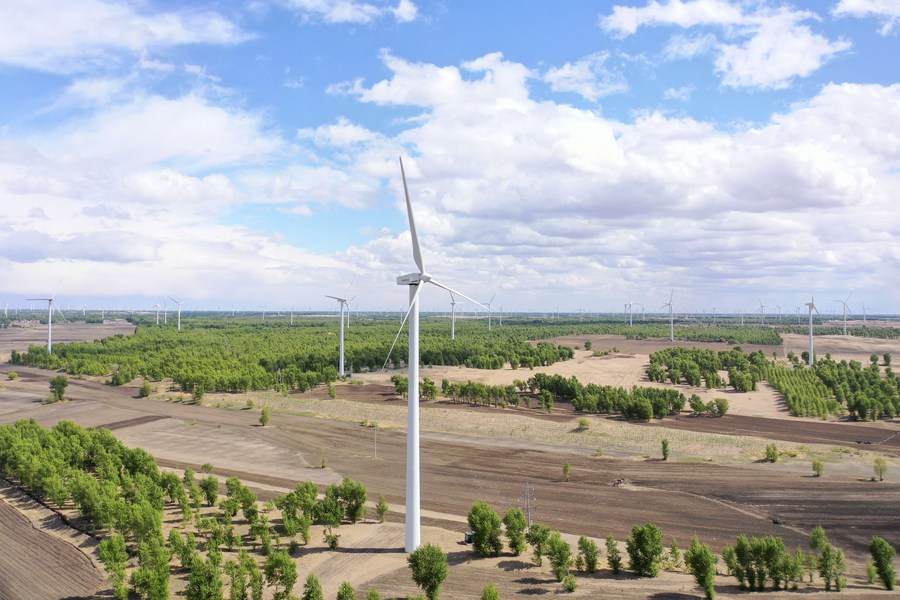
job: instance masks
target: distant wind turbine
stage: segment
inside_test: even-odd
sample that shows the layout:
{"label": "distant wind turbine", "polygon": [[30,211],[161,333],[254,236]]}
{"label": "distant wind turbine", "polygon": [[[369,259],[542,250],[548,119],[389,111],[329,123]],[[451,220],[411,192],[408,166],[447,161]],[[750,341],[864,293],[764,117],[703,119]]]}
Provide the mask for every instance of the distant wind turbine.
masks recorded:
{"label": "distant wind turbine", "polygon": [[[348,287],[346,292],[343,297],[326,295],[326,297],[339,301],[340,311],[340,345],[339,368],[339,374],[341,377],[345,377],[344,338],[345,312],[345,307],[349,310],[347,296],[356,278],[355,274],[353,279]],[[347,325],[349,328],[349,317],[348,319]]]}
{"label": "distant wind turbine", "polygon": [[407,395],[408,400],[405,529],[405,551],[412,552],[418,548],[421,540],[420,521],[419,409],[419,296],[425,284],[430,283],[480,306],[480,303],[457,291],[438,282],[425,272],[403,165],[401,157],[400,165],[409,222],[414,261],[419,271],[397,277],[397,284],[409,286],[409,308],[401,321],[401,325],[388,353],[385,363],[385,368],[407,318],[409,322],[408,390]]}
{"label": "distant wind turbine", "polygon": [[668,303],[663,304],[660,308],[669,307],[670,332],[670,341],[674,341],[674,318],[672,302],[674,291],[673,289],[670,294],[670,299]]}
{"label": "distant wind turbine", "polygon": [[44,301],[48,302],[48,334],[47,349],[48,355],[52,353],[52,323],[54,303],[54,299],[52,296],[49,298],[29,298],[28,301]]}
{"label": "distant wind turbine", "polygon": [[843,335],[846,336],[847,334],[847,316],[849,309],[847,302],[853,294],[851,293],[846,299],[842,300],[835,300],[842,304],[843,312]]}
{"label": "distant wind turbine", "polygon": [[182,302],[180,302],[171,297],[168,298],[174,301],[172,302],[175,302],[177,306],[177,330],[180,331],[181,329],[181,319],[180,321],[181,306]]}
{"label": "distant wind turbine", "polygon": [[156,324],[158,327],[159,323],[159,309],[160,307],[159,302],[152,307],[152,308],[156,309]]}
{"label": "distant wind turbine", "polygon": [[496,295],[494,292],[489,302],[483,304],[488,310],[488,330],[491,331],[492,329],[491,325],[492,307],[492,303]]}
{"label": "distant wind turbine", "polygon": [[808,307],[809,319],[809,344],[808,365],[812,367],[814,360],[813,361],[814,350],[813,327],[813,322],[812,311],[815,310],[817,314],[820,314],[815,304],[814,298],[814,294],[811,294],[811,301],[805,305]]}
{"label": "distant wind turbine", "polygon": [[760,306],[760,326],[764,325],[764,312],[766,307],[765,307],[760,298],[759,302]]}

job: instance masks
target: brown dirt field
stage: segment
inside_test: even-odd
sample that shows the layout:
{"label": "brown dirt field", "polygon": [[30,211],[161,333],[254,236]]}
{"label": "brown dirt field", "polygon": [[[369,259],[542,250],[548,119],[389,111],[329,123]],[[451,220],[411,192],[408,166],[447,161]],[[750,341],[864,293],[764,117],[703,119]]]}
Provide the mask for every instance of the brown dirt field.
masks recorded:
{"label": "brown dirt field", "polygon": [[87,536],[77,534],[63,523],[57,515],[19,492],[4,481],[0,480],[0,598],[7,599],[56,600],[61,599],[94,598],[112,593],[105,579],[105,572],[91,561],[90,555],[96,542]]}
{"label": "brown dirt field", "polygon": [[[825,526],[832,541],[848,553],[852,598],[883,595],[860,581],[869,537],[879,535],[900,546],[900,521],[895,517],[900,495],[897,436],[889,438],[897,424],[878,426],[732,415],[719,419],[677,418],[642,426],[592,415],[588,432],[575,432],[575,415],[560,409],[549,415],[524,409],[493,409],[439,403],[422,405],[422,504],[425,542],[433,538],[449,551],[454,564],[441,596],[450,599],[475,597],[490,580],[498,584],[505,599],[557,593],[558,586],[545,569],[527,568],[528,558],[469,560],[470,552],[457,543],[473,500],[485,499],[501,512],[521,502],[526,482],[534,487],[536,520],[568,534],[602,538],[611,533],[622,541],[635,523],[654,522],[684,549],[694,533],[719,551],[740,533],[782,535],[788,547],[806,546],[806,533],[817,523]],[[391,397],[384,373],[363,376],[364,385],[341,384],[335,402],[322,389],[305,395],[252,394],[257,407],[272,406],[272,426],[258,427],[259,410],[240,410],[247,396],[208,394],[205,407],[157,399],[137,400],[135,389],[73,379],[67,391],[71,402],[41,406],[52,372],[0,364],[0,423],[31,417],[46,425],[68,418],[86,426],[108,426],[126,443],[147,448],[165,466],[194,468],[211,461],[219,477],[236,474],[259,491],[261,499],[270,498],[303,479],[326,483],[347,476],[365,483],[372,501],[383,493],[392,508],[391,521],[402,519],[405,470],[405,404]],[[388,596],[415,593],[400,547],[400,530],[349,526],[340,529],[347,552],[301,552],[299,592],[307,570],[313,568],[334,593],[339,582],[350,578],[360,590],[374,586]],[[598,579],[581,576],[577,597],[684,598],[699,596],[689,576],[671,573],[651,582],[601,573]],[[605,379],[636,368],[628,359],[585,359],[558,364],[556,372]],[[778,447],[797,454],[771,465],[757,462],[768,439],[785,440]],[[886,482],[869,482],[874,449],[890,456]],[[529,371],[473,371],[485,377],[526,378]],[[823,478],[810,477],[809,457],[821,457],[827,465]],[[733,579],[722,576],[717,590],[723,597],[738,596]],[[667,463],[656,459],[663,436],[673,441],[672,457]],[[562,463],[572,464],[571,482],[561,481]],[[19,371],[21,379],[12,383],[4,379],[9,370]],[[648,356],[650,344],[628,349]],[[782,515],[784,526],[771,524],[773,514]],[[620,488],[609,484],[620,476],[628,482]],[[450,369],[455,374],[467,379],[470,370]],[[379,427],[360,427],[364,419]],[[856,439],[880,444],[855,444]],[[319,468],[324,455],[328,468]]]}

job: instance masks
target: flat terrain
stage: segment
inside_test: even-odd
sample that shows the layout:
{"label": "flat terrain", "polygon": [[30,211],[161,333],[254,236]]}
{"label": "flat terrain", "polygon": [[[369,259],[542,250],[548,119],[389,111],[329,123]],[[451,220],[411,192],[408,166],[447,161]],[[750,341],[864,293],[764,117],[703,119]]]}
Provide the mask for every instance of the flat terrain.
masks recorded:
{"label": "flat terrain", "polygon": [[[817,523],[825,526],[832,541],[849,553],[852,598],[884,595],[861,582],[868,538],[877,533],[899,547],[900,468],[897,423],[862,424],[789,418],[772,389],[754,394],[728,394],[733,413],[721,419],[682,417],[641,425],[601,416],[589,416],[589,429],[579,430],[576,416],[561,405],[551,416],[536,410],[472,407],[441,402],[422,405],[422,468],[423,540],[439,543],[451,553],[452,569],[441,595],[446,599],[474,598],[489,581],[495,581],[505,599],[555,593],[558,587],[547,569],[533,567],[529,556],[470,561],[470,550],[459,543],[468,510],[475,499],[487,500],[500,512],[522,503],[527,484],[534,498],[534,519],[567,534],[603,538],[611,533],[623,541],[634,524],[653,522],[685,549],[694,533],[719,551],[739,534],[783,536],[788,548],[806,547],[806,534]],[[113,387],[89,380],[71,380],[67,403],[40,405],[53,372],[0,364],[0,423],[31,417],[48,426],[67,418],[87,426],[107,426],[127,444],[147,448],[165,468],[197,468],[209,461],[219,476],[238,475],[267,499],[306,479],[325,484],[347,476],[365,483],[372,501],[383,493],[391,507],[390,521],[402,521],[405,469],[405,403],[394,396],[384,373],[353,377],[357,384],[338,384],[336,401],[320,389],[306,394],[208,394],[202,406],[187,404],[161,383],[151,399],[136,399],[136,387]],[[414,593],[401,547],[402,533],[398,525],[341,527],[347,552],[300,552],[301,579],[310,568],[326,580],[326,597],[332,597],[344,573],[363,589],[372,586],[396,596]],[[617,346],[621,356],[597,358],[582,350],[575,359],[542,370],[577,376],[581,381],[627,386],[641,384],[648,354],[668,342],[596,336],[593,349]],[[604,573],[592,578],[582,576],[575,597],[698,597],[691,578],[676,572],[650,582]],[[449,369],[422,369],[427,377],[505,383],[531,376],[529,371]],[[888,456],[889,470],[884,483],[871,482],[872,458],[877,455]],[[785,454],[777,464],[760,463],[766,443],[774,439]],[[721,576],[716,589],[722,597],[736,596],[735,579]],[[658,459],[661,438],[670,439],[673,454],[666,463]],[[272,425],[259,427],[259,407],[273,408]],[[811,477],[810,459],[825,461],[825,476]],[[571,481],[562,481],[562,464],[572,464]],[[5,381],[10,370],[19,371],[19,381]],[[627,484],[615,488],[610,484],[621,476]],[[782,516],[783,526],[772,524],[774,514]],[[256,408],[245,409],[248,396]]]}
{"label": "flat terrain", "polygon": [[[52,328],[52,339],[54,344],[59,343],[85,341],[92,341],[119,334],[126,335],[132,335],[135,329],[134,325],[124,320],[108,321],[102,324],[92,324],[81,322],[56,321],[55,316]],[[49,325],[36,322],[17,321],[15,326],[6,328],[0,328],[0,361],[7,362],[13,349],[23,352],[28,350],[29,345],[46,345]]]}

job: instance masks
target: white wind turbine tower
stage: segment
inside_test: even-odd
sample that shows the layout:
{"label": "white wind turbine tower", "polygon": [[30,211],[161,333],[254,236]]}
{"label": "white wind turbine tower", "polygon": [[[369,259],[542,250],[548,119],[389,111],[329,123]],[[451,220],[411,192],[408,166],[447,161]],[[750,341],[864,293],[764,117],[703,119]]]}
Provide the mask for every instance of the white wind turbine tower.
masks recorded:
{"label": "white wind turbine tower", "polygon": [[670,327],[670,341],[674,341],[674,319],[672,302],[674,291],[673,289],[670,294],[670,299],[668,303],[662,305],[660,308],[669,307]]}
{"label": "white wind turbine tower", "polygon": [[26,300],[31,301],[48,301],[48,335],[47,348],[48,354],[52,354],[52,320],[54,303],[54,299],[52,296],[49,298],[30,298]]}
{"label": "white wind turbine tower", "polygon": [[765,307],[760,298],[759,302],[760,306],[760,326],[764,326],[764,311],[766,307]]}
{"label": "white wind turbine tower", "polygon": [[633,326],[633,322],[632,318],[633,310],[632,311],[633,306],[629,296],[628,302],[624,304],[625,312],[627,314],[629,322],[629,327]]}
{"label": "white wind turbine tower", "polygon": [[847,302],[852,295],[852,293],[844,300],[835,300],[842,304],[843,310],[843,335],[846,336],[847,334],[847,316],[849,309]]}
{"label": "white wind turbine tower", "polygon": [[[347,291],[343,297],[324,295],[327,297],[338,301],[340,306],[340,345],[339,368],[339,375],[344,378],[345,374],[344,345],[345,306],[349,309],[347,298],[350,289],[355,281],[356,276],[354,274],[354,277],[347,289]],[[349,328],[349,317],[346,324]]]}
{"label": "white wind turbine tower", "polygon": [[808,365],[812,368],[813,362],[814,349],[813,332],[813,322],[812,311],[815,310],[817,314],[820,314],[815,304],[814,298],[814,294],[811,294],[811,301],[805,305],[808,307],[809,319],[809,344]]}
{"label": "white wind turbine tower", "polygon": [[165,326],[167,323],[167,304],[164,297],[163,299],[163,315],[164,319],[163,322]]}
{"label": "white wind turbine tower", "polygon": [[502,328],[502,321],[503,307],[501,303],[499,314],[498,312],[498,326],[501,326]]}
{"label": "white wind turbine tower", "polygon": [[180,302],[171,297],[168,298],[174,301],[172,302],[175,302],[177,306],[177,330],[180,331],[181,329],[181,323],[180,319],[181,307],[182,302]]}
{"label": "white wind turbine tower", "polygon": [[488,309],[488,330],[491,331],[492,329],[491,325],[492,307],[492,303],[496,295],[495,292],[491,297],[490,301],[481,305]]}
{"label": "white wind turbine tower", "polygon": [[451,305],[451,340],[455,340],[455,307],[457,303],[454,294],[450,291]]}
{"label": "white wind turbine tower", "polygon": [[159,309],[160,307],[159,302],[152,307],[152,308],[156,309],[156,324],[158,327],[159,323]]}
{"label": "white wind turbine tower", "polygon": [[409,308],[401,322],[401,326],[389,351],[385,366],[390,358],[391,353],[407,319],[409,323],[408,390],[407,454],[405,532],[405,550],[410,553],[420,546],[420,523],[419,406],[419,295],[425,283],[430,283],[481,306],[477,301],[432,279],[425,271],[420,250],[402,159],[400,163],[412,243],[413,257],[418,271],[397,277],[397,284],[409,286]]}

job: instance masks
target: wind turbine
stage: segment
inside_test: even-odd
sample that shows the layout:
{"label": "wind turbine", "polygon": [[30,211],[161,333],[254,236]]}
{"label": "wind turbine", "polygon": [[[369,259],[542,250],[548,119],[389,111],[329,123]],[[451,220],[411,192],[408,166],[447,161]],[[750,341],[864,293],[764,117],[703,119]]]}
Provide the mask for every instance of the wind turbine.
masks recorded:
{"label": "wind turbine", "polygon": [[414,261],[419,271],[397,277],[397,284],[409,286],[409,308],[401,322],[401,326],[389,351],[385,366],[407,319],[409,323],[408,388],[407,454],[405,532],[405,552],[412,552],[420,546],[420,525],[419,406],[419,295],[425,284],[430,283],[477,305],[481,304],[465,295],[434,280],[425,271],[420,250],[408,188],[401,157],[400,165],[409,222]]}
{"label": "wind turbine", "polygon": [[156,309],[156,324],[158,327],[159,323],[159,310],[160,306],[159,303],[158,303],[151,307]]}
{"label": "wind turbine", "polygon": [[852,292],[845,300],[835,300],[843,305],[843,335],[846,336],[847,334],[847,315],[849,308],[847,301],[852,296]]}
{"label": "wind turbine", "polygon": [[815,304],[814,298],[814,294],[811,294],[811,301],[805,304],[807,305],[809,314],[809,345],[808,364],[811,368],[813,364],[814,343],[813,340],[813,322],[812,311],[815,310],[817,314],[820,314]]}
{"label": "wind turbine", "polygon": [[669,310],[670,324],[670,341],[674,341],[674,319],[672,302],[674,291],[673,289],[670,294],[670,299],[668,303],[663,304],[660,308],[668,306]]}
{"label": "wind turbine", "polygon": [[760,326],[764,326],[764,311],[766,307],[765,307],[760,298],[759,302],[760,306]]}
{"label": "wind turbine", "polygon": [[491,325],[492,307],[492,302],[497,294],[494,293],[491,298],[490,301],[482,305],[486,307],[489,313],[488,318],[488,328],[490,332],[492,329]]}
{"label": "wind turbine", "polygon": [[181,306],[182,302],[180,302],[171,297],[168,298],[174,301],[172,302],[175,302],[177,306],[177,330],[180,331],[181,329],[181,323],[180,318]]}
{"label": "wind turbine", "polygon": [[628,301],[624,306],[625,310],[625,312],[628,316],[629,324],[630,327],[633,326],[632,315],[633,311],[632,310],[632,303],[629,296]]}
{"label": "wind turbine", "polygon": [[52,320],[54,303],[54,299],[52,296],[49,298],[30,298],[26,300],[31,301],[48,301],[48,336],[47,347],[48,355],[52,353]]}
{"label": "wind turbine", "polygon": [[[341,297],[326,295],[326,297],[334,299],[338,301],[340,306],[340,346],[339,369],[339,374],[341,377],[345,376],[344,345],[344,311],[346,306],[349,310],[348,302],[346,297],[349,293],[350,289],[355,281],[356,276],[354,274],[354,277],[347,289],[347,291],[343,297]],[[349,317],[346,324],[349,328]]]}
{"label": "wind turbine", "polygon": [[455,307],[457,303],[454,294],[450,291],[451,303],[451,340],[455,340]]}
{"label": "wind turbine", "polygon": [[165,298],[163,298],[164,321],[163,322],[165,326],[167,323],[167,304],[165,300]]}

